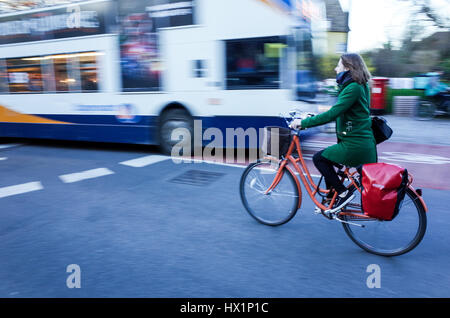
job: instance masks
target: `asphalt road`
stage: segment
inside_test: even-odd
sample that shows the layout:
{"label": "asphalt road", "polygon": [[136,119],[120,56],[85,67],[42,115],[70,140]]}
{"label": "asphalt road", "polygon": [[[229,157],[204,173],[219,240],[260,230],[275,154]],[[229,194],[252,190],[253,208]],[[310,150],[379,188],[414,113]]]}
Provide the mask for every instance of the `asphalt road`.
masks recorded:
{"label": "asphalt road", "polygon": [[[0,297],[234,297],[450,297],[450,276],[448,272],[450,261],[449,229],[450,225],[450,198],[448,190],[425,188],[423,192],[429,209],[427,234],[419,246],[410,253],[398,257],[388,258],[371,255],[357,247],[346,235],[341,225],[314,214],[312,202],[304,196],[301,210],[288,224],[274,228],[259,224],[246,213],[239,198],[239,181],[243,167],[205,163],[175,163],[169,158],[161,157],[154,148],[145,146],[29,141],[0,145]],[[380,288],[369,288],[367,283],[371,263],[380,267]],[[76,264],[81,271],[74,281],[72,274],[70,264]],[[68,281],[79,283],[78,288],[68,288]]]}

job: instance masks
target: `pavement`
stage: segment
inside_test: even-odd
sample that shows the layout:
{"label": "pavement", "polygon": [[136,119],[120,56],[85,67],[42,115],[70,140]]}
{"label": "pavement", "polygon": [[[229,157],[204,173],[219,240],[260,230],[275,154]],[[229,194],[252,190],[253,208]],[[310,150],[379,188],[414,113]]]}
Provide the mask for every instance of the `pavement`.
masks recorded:
{"label": "pavement", "polygon": [[437,117],[431,120],[416,120],[410,117],[390,115],[383,116],[394,131],[392,136],[389,141],[392,142],[418,144],[427,145],[450,146],[450,118]]}
{"label": "pavement", "polygon": [[[387,120],[388,125],[393,129],[393,134],[387,142],[395,142],[404,143],[421,144],[447,146],[450,146],[450,117],[438,117],[431,120],[417,120],[411,117],[392,115],[382,115],[380,116]],[[329,127],[326,132],[323,131],[311,137],[321,137],[334,136],[334,128]]]}

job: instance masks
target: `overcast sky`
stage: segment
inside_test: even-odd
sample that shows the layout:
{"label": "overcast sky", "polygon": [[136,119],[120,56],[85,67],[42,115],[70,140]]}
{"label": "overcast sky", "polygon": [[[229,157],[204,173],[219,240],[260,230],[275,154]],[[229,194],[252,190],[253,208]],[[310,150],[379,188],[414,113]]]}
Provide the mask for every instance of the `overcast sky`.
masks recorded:
{"label": "overcast sky", "polygon": [[[359,52],[370,49],[380,47],[389,40],[393,41],[394,46],[399,44],[399,40],[402,38],[412,10],[411,5],[407,1],[393,0],[339,0],[344,10],[350,10],[350,17],[349,26],[351,30],[349,34],[348,52]],[[450,16],[450,0],[430,0],[433,7],[438,9],[442,16]]]}

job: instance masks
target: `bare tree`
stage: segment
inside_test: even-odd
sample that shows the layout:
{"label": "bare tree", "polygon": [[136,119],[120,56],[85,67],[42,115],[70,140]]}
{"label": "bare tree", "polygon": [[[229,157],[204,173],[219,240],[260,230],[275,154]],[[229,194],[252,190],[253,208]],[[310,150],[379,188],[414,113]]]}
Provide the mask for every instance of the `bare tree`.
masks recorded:
{"label": "bare tree", "polygon": [[416,23],[421,24],[421,22],[426,21],[430,22],[436,27],[442,29],[446,29],[450,28],[450,20],[448,16],[443,12],[438,13],[436,8],[432,5],[430,0],[396,0],[398,1],[407,2],[411,3],[412,7],[414,8],[413,19]]}

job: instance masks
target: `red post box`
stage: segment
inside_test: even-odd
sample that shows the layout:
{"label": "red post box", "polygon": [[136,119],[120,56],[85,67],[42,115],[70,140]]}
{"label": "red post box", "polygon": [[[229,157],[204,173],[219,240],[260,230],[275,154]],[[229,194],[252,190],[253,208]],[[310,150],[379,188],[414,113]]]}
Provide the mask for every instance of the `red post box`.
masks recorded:
{"label": "red post box", "polygon": [[387,86],[389,79],[384,77],[376,77],[372,79],[371,98],[371,104],[370,108],[372,114],[382,114],[385,112],[386,104],[386,98]]}

